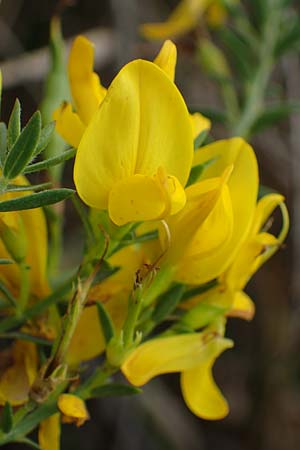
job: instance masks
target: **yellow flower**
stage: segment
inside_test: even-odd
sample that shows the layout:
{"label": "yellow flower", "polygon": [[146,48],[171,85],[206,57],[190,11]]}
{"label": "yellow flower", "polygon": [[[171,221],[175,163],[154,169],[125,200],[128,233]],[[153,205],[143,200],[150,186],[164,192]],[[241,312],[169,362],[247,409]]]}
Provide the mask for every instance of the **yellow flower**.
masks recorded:
{"label": "yellow flower", "polygon": [[1,360],[4,367],[0,373],[0,404],[3,405],[7,402],[10,402],[12,406],[18,406],[28,401],[28,394],[37,374],[38,368],[38,358],[36,346],[32,343],[17,340],[10,349],[1,352]]}
{"label": "yellow flower", "polygon": [[212,374],[212,367],[216,359],[224,350],[233,347],[232,341],[224,338],[211,331],[201,333],[186,334],[154,339],[142,344],[133,351],[122,365],[121,370],[129,381],[136,386],[142,386],[155,376],[162,374],[176,372],[181,372],[181,387],[184,399],[187,405],[192,412],[199,417],[213,420],[222,418],[228,414],[228,405],[214,381]]}
{"label": "yellow flower", "polygon": [[256,158],[253,150],[242,138],[233,138],[208,145],[195,152],[194,164],[195,166],[211,161],[210,165],[206,167],[201,177],[201,181],[190,186],[186,190],[187,202],[184,208],[177,214],[167,219],[170,236],[169,239],[164,228],[160,228],[160,237],[162,245],[166,252],[164,263],[176,267],[175,279],[186,284],[202,284],[221,275],[231,263],[247,236],[254,216],[258,186],[258,175]]}
{"label": "yellow flower", "polygon": [[110,217],[118,226],[133,221],[138,221],[159,219],[174,214],[184,206],[185,196],[183,188],[189,175],[193,151],[193,140],[202,130],[210,128],[210,121],[199,114],[189,115],[185,104],[174,82],[177,53],[176,46],[170,41],[166,41],[153,63],[141,60],[134,61],[126,65],[116,77],[107,91],[101,85],[92,69],[93,63],[93,49],[91,43],[80,35],[75,41],[72,48],[69,65],[69,75],[76,111],[74,113],[70,104],[65,104],[54,113],[58,132],[72,145],[78,148],[74,170],[74,181],[79,194],[83,201],[90,206],[99,209],[108,209]]}
{"label": "yellow flower", "polygon": [[[143,24],[140,28],[142,35],[149,40],[161,40],[169,38],[175,38],[184,34],[196,28],[201,19],[205,14],[207,23],[212,27],[216,27],[221,25],[227,20],[227,10],[223,3],[219,0],[181,0],[165,22],[159,23],[153,23]],[[236,3],[236,0],[232,0],[231,3]]]}
{"label": "yellow flower", "polygon": [[[21,211],[0,213],[0,257],[8,259],[17,258],[19,252],[19,257],[25,256],[25,261],[30,268],[30,292],[38,297],[42,297],[50,293],[46,276],[47,252],[47,230],[45,217],[42,208],[33,209]],[[8,265],[1,265],[0,276],[2,280],[12,292],[18,295],[20,284],[20,272],[17,264],[10,264]],[[25,194],[21,192],[13,192],[2,195],[1,200],[6,200],[23,196]],[[29,183],[24,176],[18,176],[12,183],[19,185],[24,185]]]}
{"label": "yellow flower", "polygon": [[78,428],[86,422],[90,417],[85,405],[85,402],[80,398],[74,395],[70,394],[61,394],[58,399],[58,403],[57,404],[60,411],[63,415],[61,420],[65,423],[75,423]]}
{"label": "yellow flower", "polygon": [[60,429],[61,431],[60,422],[60,414],[56,413],[40,423],[38,434],[39,445],[42,450],[60,450]]}
{"label": "yellow flower", "polygon": [[[224,307],[229,310],[228,315],[243,318],[247,320],[251,320],[255,312],[255,306],[253,302],[243,290],[251,277],[261,266],[265,262],[279,249],[287,234],[289,226],[289,220],[283,196],[279,194],[269,194],[262,198],[257,205],[254,218],[246,240],[245,241],[229,267],[219,278],[219,286],[204,294],[193,298],[185,306],[190,307],[202,301],[207,303]],[[275,209],[278,206],[282,209],[283,221],[282,230],[277,238],[262,229]]]}

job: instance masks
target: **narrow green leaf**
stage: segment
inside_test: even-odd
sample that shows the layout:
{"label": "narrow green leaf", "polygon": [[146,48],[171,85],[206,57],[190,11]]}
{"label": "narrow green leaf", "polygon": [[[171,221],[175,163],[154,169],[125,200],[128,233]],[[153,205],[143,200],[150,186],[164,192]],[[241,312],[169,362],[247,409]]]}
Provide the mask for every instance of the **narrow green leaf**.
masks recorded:
{"label": "narrow green leaf", "polygon": [[45,150],[49,143],[51,139],[55,129],[55,122],[51,122],[45,126],[41,131],[40,138],[38,144],[34,153],[34,157],[40,154],[43,150]]}
{"label": "narrow green leaf", "polygon": [[0,265],[12,264],[15,262],[9,259],[0,258]]}
{"label": "narrow green leaf", "polygon": [[251,134],[256,134],[262,131],[267,128],[274,126],[280,121],[288,118],[291,114],[300,112],[300,103],[293,102],[291,103],[281,104],[272,106],[265,110],[257,119],[253,125],[251,129]]}
{"label": "narrow green leaf", "polygon": [[1,122],[0,125],[0,164],[3,169],[7,153],[7,130],[6,126],[4,122]]}
{"label": "narrow green leaf", "polygon": [[3,170],[3,174],[5,178],[10,179],[14,178],[21,173],[31,159],[37,146],[39,140],[41,128],[41,119],[40,112],[38,111],[33,114],[33,115],[17,139],[9,152],[8,156],[7,156]]}
{"label": "narrow green leaf", "polygon": [[93,389],[92,392],[92,396],[95,397],[111,397],[118,396],[116,397],[125,396],[136,395],[142,392],[142,390],[133,386],[121,384],[108,384]]}
{"label": "narrow green leaf", "polygon": [[46,339],[41,338],[37,336],[27,334],[19,332],[10,332],[6,333],[0,333],[0,339],[16,339],[24,341],[33,342],[37,344],[45,345],[48,346],[52,346],[53,342]]}
{"label": "narrow green leaf", "polygon": [[9,433],[11,431],[13,424],[13,410],[11,404],[8,402],[6,402],[3,408],[0,422],[0,426],[1,430],[5,433]]}
{"label": "narrow green leaf", "polygon": [[168,315],[172,313],[180,301],[185,290],[185,286],[183,285],[177,284],[167,291],[167,292],[160,296],[158,300],[155,308],[152,315],[152,320],[158,323],[164,320]]}
{"label": "narrow green leaf", "polygon": [[33,194],[22,197],[0,202],[0,212],[16,211],[21,210],[31,209],[41,207],[47,205],[54,204],[66,199],[72,195],[75,191],[71,189],[61,188],[63,189],[57,189],[47,190]]}
{"label": "narrow green leaf", "polygon": [[43,190],[47,188],[51,187],[52,183],[50,182],[45,182],[47,183],[43,183],[35,185],[18,185],[10,184],[6,187],[5,192],[19,192],[34,191],[38,191]]}
{"label": "narrow green leaf", "polygon": [[192,167],[188,181],[186,186],[189,186],[197,182],[198,180],[201,176],[204,170],[216,161],[217,158],[213,158],[201,164],[195,165],[197,166]]}
{"label": "narrow green leaf", "polygon": [[199,295],[205,292],[214,287],[218,284],[217,280],[214,279],[204,284],[188,290],[184,293],[182,297],[183,301],[186,300],[187,300],[194,296]]}
{"label": "narrow green leaf", "polygon": [[74,157],[76,153],[76,149],[72,148],[67,150],[60,155],[43,161],[32,164],[26,167],[24,171],[25,174],[32,173],[47,169],[50,167],[57,165],[61,163]]}
{"label": "narrow green leaf", "polygon": [[30,439],[26,437],[22,438],[15,441],[17,443],[24,444],[36,450],[42,450],[42,449],[37,443]]}
{"label": "narrow green leaf", "polygon": [[194,140],[194,148],[195,150],[202,146],[202,145],[207,137],[209,132],[209,130],[202,130]]}
{"label": "narrow green leaf", "polygon": [[20,134],[21,128],[21,108],[20,103],[18,99],[16,99],[12,112],[10,116],[8,125],[7,142],[7,147],[9,151],[12,146],[13,146]]}
{"label": "narrow green leaf", "polygon": [[108,344],[112,337],[114,337],[115,333],[114,325],[109,314],[104,305],[100,302],[96,302],[96,306],[97,306],[99,320],[101,325],[104,337],[107,344]]}
{"label": "narrow green leaf", "polygon": [[0,280],[0,293],[1,291],[12,306],[16,306],[17,302],[16,300],[4,283]]}

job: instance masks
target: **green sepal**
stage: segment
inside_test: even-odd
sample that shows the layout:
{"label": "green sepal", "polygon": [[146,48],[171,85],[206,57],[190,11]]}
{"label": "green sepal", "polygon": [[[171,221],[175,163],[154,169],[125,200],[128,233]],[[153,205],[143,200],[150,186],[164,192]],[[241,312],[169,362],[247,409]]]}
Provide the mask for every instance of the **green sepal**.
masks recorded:
{"label": "green sepal", "polygon": [[13,145],[14,145],[20,134],[21,130],[21,108],[20,103],[18,99],[16,99],[12,112],[9,119],[7,137],[7,147],[9,151]]}
{"label": "green sepal", "polygon": [[101,326],[106,343],[108,344],[111,339],[115,336],[115,328],[110,316],[105,307],[101,302],[96,302],[97,309],[98,311],[98,315]]}
{"label": "green sepal", "polygon": [[38,144],[34,153],[34,157],[40,154],[43,150],[45,150],[49,143],[51,139],[55,129],[55,122],[53,121],[48,124],[44,127],[42,129],[40,134],[40,138]]}
{"label": "green sepal", "polygon": [[8,402],[6,402],[3,408],[1,416],[0,425],[1,430],[5,433],[9,433],[11,431],[13,424],[13,410],[11,404]]}
{"label": "green sepal", "polygon": [[76,153],[76,149],[72,148],[65,151],[60,155],[46,160],[31,164],[31,165],[27,166],[25,170],[24,169],[24,174],[32,173],[47,169],[51,167],[59,164],[74,157]]}
{"label": "green sepal", "polygon": [[208,129],[204,129],[206,130],[202,130],[194,140],[194,150],[195,150],[202,146],[206,139],[208,135],[209,131]]}
{"label": "green sepal", "polygon": [[21,173],[33,156],[35,150],[39,141],[40,134],[41,130],[41,116],[39,110],[33,114],[33,115],[11,148],[6,159],[3,170],[3,174],[6,179],[12,179]]}
{"label": "green sepal", "polygon": [[5,123],[1,121],[0,126],[0,164],[2,168],[3,168],[7,154],[7,128]]}
{"label": "green sepal", "polygon": [[200,302],[200,303],[193,308],[186,312],[180,319],[179,326],[182,325],[192,328],[194,330],[201,328],[209,324],[219,317],[225,314],[228,309],[220,307],[219,306],[211,305]]}
{"label": "green sepal", "polygon": [[57,189],[47,190],[29,195],[22,197],[0,202],[0,212],[5,212],[23,210],[31,209],[53,204],[57,203],[70,197],[75,191],[71,189],[63,188]]}
{"label": "green sepal", "polygon": [[180,284],[176,284],[170,288],[167,292],[161,295],[158,300],[152,315],[152,320],[157,323],[163,321],[170,314],[174,311],[176,307],[179,303],[185,290],[185,286]]}
{"label": "green sepal", "polygon": [[122,384],[107,384],[93,389],[91,394],[93,398],[106,397],[113,397],[128,396],[140,394],[142,390],[133,386]]}

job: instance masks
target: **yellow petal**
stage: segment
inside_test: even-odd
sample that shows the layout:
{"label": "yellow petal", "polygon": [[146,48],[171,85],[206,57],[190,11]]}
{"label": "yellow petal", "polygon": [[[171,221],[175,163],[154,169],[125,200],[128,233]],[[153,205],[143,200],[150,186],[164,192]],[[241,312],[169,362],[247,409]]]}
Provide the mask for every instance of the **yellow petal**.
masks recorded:
{"label": "yellow petal", "polygon": [[[29,244],[26,257],[26,261],[30,269],[30,274],[31,292],[39,297],[46,296],[49,292],[48,283],[46,277],[47,252],[48,248],[47,239],[47,228],[44,213],[42,208],[4,213],[6,223],[16,224],[20,219],[23,225],[25,235]],[[8,265],[2,265],[0,276],[12,289],[17,296],[20,285],[20,275],[18,267],[15,263]],[[1,200],[7,200],[24,196],[29,193],[17,192],[4,194]],[[0,239],[0,257],[11,259],[2,241]],[[20,176],[13,180],[13,183],[19,185],[29,185],[27,180],[24,176]]]}
{"label": "yellow petal", "polygon": [[[193,245],[193,240],[220,200],[222,205],[228,201],[228,195],[224,189],[226,182],[232,168],[229,167],[221,177],[208,179],[190,186],[186,189],[187,201],[185,207],[177,214],[167,219],[167,222],[171,237],[171,243],[165,259],[175,265],[181,264],[183,256],[188,257],[188,249],[192,249]],[[167,248],[164,230],[160,228],[160,240],[164,248]],[[193,267],[188,266],[187,271],[193,270]]]}
{"label": "yellow petal", "polygon": [[260,266],[260,256],[269,247],[278,247],[278,241],[274,236],[268,233],[261,233],[247,240],[240,250],[234,261],[226,273],[223,278],[228,289],[233,291],[236,290],[242,290],[252,275],[257,271]]}
{"label": "yellow petal", "polygon": [[66,423],[74,423],[78,426],[82,426],[85,421],[89,419],[89,414],[86,408],[85,403],[82,399],[74,395],[70,394],[61,394],[58,399],[57,404],[60,411],[63,415],[63,421]]}
{"label": "yellow petal", "polygon": [[14,406],[21,405],[27,401],[30,388],[37,374],[37,353],[35,345],[33,343],[22,341],[16,341],[11,349],[12,354],[11,357],[12,361],[10,366],[3,371],[0,378],[0,403],[3,404],[8,401]]}
{"label": "yellow petal", "polygon": [[84,309],[82,313],[73,336],[69,348],[67,357],[67,361],[72,367],[83,361],[86,361],[95,357],[103,352],[105,348],[105,342],[99,321],[97,307],[94,305]]}
{"label": "yellow petal", "polygon": [[156,57],[153,62],[159,66],[167,75],[170,79],[172,81],[174,81],[175,77],[175,72],[177,57],[177,49],[175,45],[172,41],[168,40],[166,40],[163,45],[159,53]]}
{"label": "yellow petal", "polygon": [[198,367],[183,372],[181,376],[181,387],[183,396],[186,403],[189,408],[196,416],[210,420],[215,420],[223,418],[228,414],[229,408],[226,400],[215,383],[212,374],[212,367],[217,357],[225,350],[233,346],[232,340],[220,338],[213,341],[213,345],[210,349],[210,353],[207,353],[206,357]]}
{"label": "yellow petal", "polygon": [[151,340],[141,345],[128,356],[121,368],[122,372],[131,383],[136,386],[142,386],[155,376],[168,373],[177,372],[194,368],[207,359],[215,345],[214,342],[215,338],[214,335],[205,333],[193,333],[191,334],[178,335],[170,337],[160,338]]}
{"label": "yellow petal", "polygon": [[279,194],[269,194],[260,199],[257,205],[255,213],[254,222],[251,232],[254,234],[259,233],[275,209],[284,201],[284,197]]}
{"label": "yellow petal", "polygon": [[77,148],[79,144],[86,126],[82,122],[77,113],[72,112],[72,107],[70,103],[63,103],[59,108],[55,110],[53,114],[53,118],[56,122],[56,130],[64,140],[72,146],[72,147]]}
{"label": "yellow petal", "polygon": [[90,206],[100,209],[107,209],[109,193],[117,184],[136,174],[153,177],[157,172],[158,168],[162,167],[168,175],[176,177],[183,187],[189,175],[193,153],[192,127],[186,106],[177,88],[157,65],[143,60],[136,60],[125,66],[119,73],[112,83],[105,98],[83,136],[76,157],[74,171],[74,181],[79,194],[83,201]]}
{"label": "yellow petal", "polygon": [[93,72],[94,58],[94,48],[92,43],[88,39],[83,36],[78,36],[75,40],[71,49],[68,67],[69,76],[71,87],[72,96],[76,107],[77,112],[82,122],[87,125],[96,111],[100,103],[106,95],[106,89],[101,84],[98,75]]}
{"label": "yellow petal", "polygon": [[231,238],[226,244],[204,258],[197,266],[194,270],[197,274],[197,282],[200,284],[209,281],[208,275],[213,273],[217,276],[224,272],[234,259],[239,249],[249,234],[255,212],[258,186],[258,171],[256,158],[253,150],[242,138],[233,138],[223,141],[219,141],[201,148],[201,150],[195,152],[194,164],[196,165],[215,158],[214,163],[207,167],[204,172],[201,179],[205,180],[214,177],[219,176],[228,165],[233,165],[233,170],[227,183],[229,188],[232,208],[233,220],[233,226]]}
{"label": "yellow petal", "polygon": [[179,36],[188,32],[196,26],[200,16],[205,10],[210,1],[211,0],[181,0],[177,6],[166,21],[161,23],[155,23],[143,24],[140,28],[141,34],[146,38],[150,40],[160,40]]}
{"label": "yellow petal", "polygon": [[253,319],[255,312],[255,306],[253,302],[247,294],[241,291],[235,292],[233,304],[231,309],[227,315],[230,317],[238,317],[249,321]]}
{"label": "yellow petal", "polygon": [[42,450],[60,450],[60,415],[61,414],[57,413],[44,420],[40,424],[38,433],[38,437],[39,445]]}
{"label": "yellow petal", "polygon": [[209,130],[210,130],[211,126],[211,121],[200,113],[193,113],[195,114],[191,114],[191,121],[192,119],[193,128],[194,140],[202,131]]}

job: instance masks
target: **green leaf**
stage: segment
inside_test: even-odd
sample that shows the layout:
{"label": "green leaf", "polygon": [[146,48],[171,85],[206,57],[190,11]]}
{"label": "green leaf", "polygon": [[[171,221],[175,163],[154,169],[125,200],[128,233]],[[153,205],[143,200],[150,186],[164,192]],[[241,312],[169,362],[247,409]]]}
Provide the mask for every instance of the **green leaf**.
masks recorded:
{"label": "green leaf", "polygon": [[26,437],[22,438],[15,441],[17,443],[24,444],[36,450],[42,450],[42,449],[37,443],[30,439]]}
{"label": "green leaf", "polygon": [[219,31],[219,36],[222,42],[228,51],[228,55],[232,63],[232,67],[236,70],[243,79],[248,80],[252,75],[256,67],[255,55],[250,51],[251,47],[237,32],[227,27]]}
{"label": "green leaf", "polygon": [[13,411],[12,407],[9,402],[6,402],[3,408],[0,422],[0,426],[1,430],[5,433],[9,433],[11,431],[13,424]]}
{"label": "green leaf", "polygon": [[0,258],[0,265],[12,264],[15,262],[9,259]]}
{"label": "green leaf", "polygon": [[45,182],[47,183],[43,183],[35,185],[20,185],[10,184],[6,187],[5,192],[19,192],[34,191],[38,191],[43,190],[47,188],[51,187],[52,183],[50,182]]}
{"label": "green leaf", "polygon": [[171,314],[179,303],[185,290],[185,286],[183,285],[177,284],[172,287],[165,293],[159,297],[155,308],[152,315],[152,320],[158,323],[162,321],[170,314]]}
{"label": "green leaf", "polygon": [[6,159],[5,164],[3,169],[3,173],[4,177],[8,179],[12,179],[19,175],[26,166],[31,159],[37,146],[39,140],[41,128],[41,116],[39,110],[33,114],[33,115],[19,136],[10,150]]}
{"label": "green leaf", "polygon": [[115,332],[114,325],[109,314],[106,309],[104,305],[100,302],[96,302],[97,309],[98,311],[98,315],[101,326],[106,343],[108,344],[111,339],[111,338],[115,336]]}
{"label": "green leaf", "polygon": [[182,299],[184,300],[182,301],[188,300],[192,297],[204,293],[210,289],[218,285],[218,281],[215,279],[204,284],[188,290],[184,293]]}
{"label": "green leaf", "polygon": [[20,103],[18,99],[16,99],[9,121],[8,125],[7,142],[7,147],[9,151],[12,146],[13,146],[20,134],[21,128],[21,108]]}
{"label": "green leaf", "polygon": [[23,210],[31,209],[57,203],[70,197],[75,191],[71,189],[63,188],[61,189],[57,189],[47,190],[22,197],[0,202],[0,212],[5,212]]}
{"label": "green leaf", "polygon": [[282,33],[278,43],[275,49],[275,57],[278,58],[284,54],[290,51],[298,51],[300,47],[300,28],[299,19],[298,15],[295,15],[295,18],[289,17],[285,24],[284,24]]}
{"label": "green leaf", "polygon": [[40,154],[48,145],[51,139],[55,129],[55,122],[51,122],[45,126],[41,131],[40,138],[38,144],[34,153],[34,157]]}
{"label": "green leaf", "polygon": [[188,181],[186,186],[189,186],[197,182],[200,177],[205,169],[215,162],[217,159],[217,157],[215,157],[201,164],[195,165],[197,166],[192,167]]}
{"label": "green leaf", "polygon": [[118,396],[116,397],[134,395],[138,394],[142,392],[142,390],[133,386],[121,384],[108,384],[96,388],[92,390],[92,396],[95,397],[111,397]]}
{"label": "green leaf", "polygon": [[194,140],[194,150],[195,150],[202,146],[202,145],[206,139],[208,135],[209,131],[210,130],[202,130]]}
{"label": "green leaf", "polygon": [[52,346],[53,342],[46,339],[41,338],[37,336],[27,334],[19,332],[10,332],[6,333],[0,333],[0,338],[5,339],[16,339],[24,341],[33,342],[37,344],[48,346]]}
{"label": "green leaf", "polygon": [[26,167],[24,171],[25,174],[32,173],[47,169],[51,167],[59,164],[74,157],[76,153],[76,149],[72,148],[67,150],[60,155],[43,161],[32,164]]}
{"label": "green leaf", "polygon": [[0,280],[0,293],[1,291],[12,306],[16,306],[17,305],[17,301],[16,300],[4,283]]}
{"label": "green leaf", "polygon": [[4,122],[1,122],[0,125],[0,164],[3,169],[7,153],[7,130],[6,126]]}
{"label": "green leaf", "polygon": [[257,119],[253,125],[251,129],[251,134],[256,134],[263,131],[265,129],[274,126],[279,122],[289,117],[291,114],[300,112],[300,103],[293,102],[291,103],[281,104],[270,107],[263,112]]}

